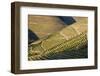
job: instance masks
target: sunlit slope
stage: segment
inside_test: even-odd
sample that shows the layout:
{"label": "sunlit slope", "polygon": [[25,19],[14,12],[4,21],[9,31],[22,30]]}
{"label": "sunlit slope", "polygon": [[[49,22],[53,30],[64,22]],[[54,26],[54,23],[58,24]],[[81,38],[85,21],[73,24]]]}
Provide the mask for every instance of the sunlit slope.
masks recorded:
{"label": "sunlit slope", "polygon": [[52,16],[43,16],[39,15],[41,16],[33,15],[29,15],[28,18],[28,25],[30,26],[28,26],[30,30],[36,34],[39,38],[41,38],[45,36],[60,30],[63,28],[64,28],[64,24],[63,23],[58,17]]}
{"label": "sunlit slope", "polygon": [[87,43],[87,23],[88,25],[87,20],[87,18],[82,18],[84,19],[80,19],[75,23],[69,26],[62,29],[61,31],[53,33],[54,34],[49,35],[46,37],[44,37],[44,38],[32,43],[32,44],[29,45],[29,55],[28,59],[31,60],[39,60],[48,59],[48,56],[50,59],[50,56],[58,54],[56,55],[58,55],[63,52],[67,52],[67,51],[69,52],[70,51],[69,55],[70,54],[74,51],[80,50],[78,51],[81,52],[81,50],[79,49],[86,47]]}

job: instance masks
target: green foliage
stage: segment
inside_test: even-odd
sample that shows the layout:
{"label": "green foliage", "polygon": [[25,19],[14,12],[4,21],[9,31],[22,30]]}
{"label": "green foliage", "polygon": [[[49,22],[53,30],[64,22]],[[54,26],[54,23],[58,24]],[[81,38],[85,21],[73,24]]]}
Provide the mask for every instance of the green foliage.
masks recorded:
{"label": "green foliage", "polygon": [[[50,41],[47,41],[47,43],[43,44],[44,41],[45,43],[45,40],[51,39],[52,41],[52,36],[54,35],[50,35],[47,39],[42,40],[41,42],[37,44],[33,44],[29,46],[29,52],[28,59],[31,60],[40,60],[51,59],[49,58],[55,55],[57,55],[63,52],[71,51],[75,50],[74,51],[80,50],[78,49],[82,48],[87,45],[87,33],[85,32],[82,33],[73,37],[68,40],[63,39],[62,41],[59,41],[55,44],[57,45],[51,46],[49,44]],[[44,48],[43,45],[50,46],[49,48],[47,47]],[[55,37],[56,38],[55,34],[53,38]],[[81,50],[80,51],[81,53]]]}

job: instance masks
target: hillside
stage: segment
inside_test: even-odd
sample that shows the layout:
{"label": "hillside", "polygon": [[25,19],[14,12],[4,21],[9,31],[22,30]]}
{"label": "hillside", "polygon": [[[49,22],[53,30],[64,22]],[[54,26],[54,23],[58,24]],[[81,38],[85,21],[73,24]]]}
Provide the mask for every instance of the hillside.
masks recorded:
{"label": "hillside", "polygon": [[[29,55],[28,59],[31,60],[38,60],[53,59],[60,59],[64,58],[62,59],[75,58],[86,58],[87,56],[87,21],[86,19],[88,18],[81,18],[83,19],[79,19],[80,20],[75,23],[69,26],[67,26],[61,30],[51,34],[43,38],[42,38],[39,40],[30,44],[29,47]],[[78,19],[77,17],[76,20],[78,20]]]}

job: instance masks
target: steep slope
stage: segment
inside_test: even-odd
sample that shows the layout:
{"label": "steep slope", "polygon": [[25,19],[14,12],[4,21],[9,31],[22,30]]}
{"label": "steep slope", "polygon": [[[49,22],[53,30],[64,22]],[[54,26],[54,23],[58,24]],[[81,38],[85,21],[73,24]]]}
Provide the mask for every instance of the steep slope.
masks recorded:
{"label": "steep slope", "polygon": [[[63,52],[72,51],[72,54],[74,50],[75,51],[80,50],[81,53],[81,50],[79,49],[86,47],[87,45],[87,18],[82,18],[84,19],[81,19],[75,23],[67,27],[66,27],[60,31],[58,32],[52,33],[54,34],[48,35],[48,36],[33,43],[29,45],[29,55],[28,59],[31,60],[41,60],[50,59],[50,56],[58,55]],[[88,57],[86,55],[88,54],[86,53],[84,57]],[[74,56],[73,58],[75,58]],[[71,55],[71,52],[70,53]]]}

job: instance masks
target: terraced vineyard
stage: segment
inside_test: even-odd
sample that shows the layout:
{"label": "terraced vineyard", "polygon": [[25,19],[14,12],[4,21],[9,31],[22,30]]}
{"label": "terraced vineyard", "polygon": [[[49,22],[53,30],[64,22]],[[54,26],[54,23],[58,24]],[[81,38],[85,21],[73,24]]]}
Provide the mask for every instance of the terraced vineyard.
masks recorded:
{"label": "terraced vineyard", "polygon": [[[80,33],[80,34],[73,37],[70,37],[68,40],[63,38],[63,36],[61,36],[61,35],[57,33],[54,35],[55,34],[48,36],[49,37],[43,40],[39,40],[41,41],[36,42],[36,44],[34,43],[29,46],[29,60],[39,60],[47,58],[48,56],[63,52],[63,51],[67,50],[65,51],[77,50],[84,47],[86,44],[87,46],[87,32],[84,32]],[[60,39],[57,39],[57,35],[58,37]]]}

